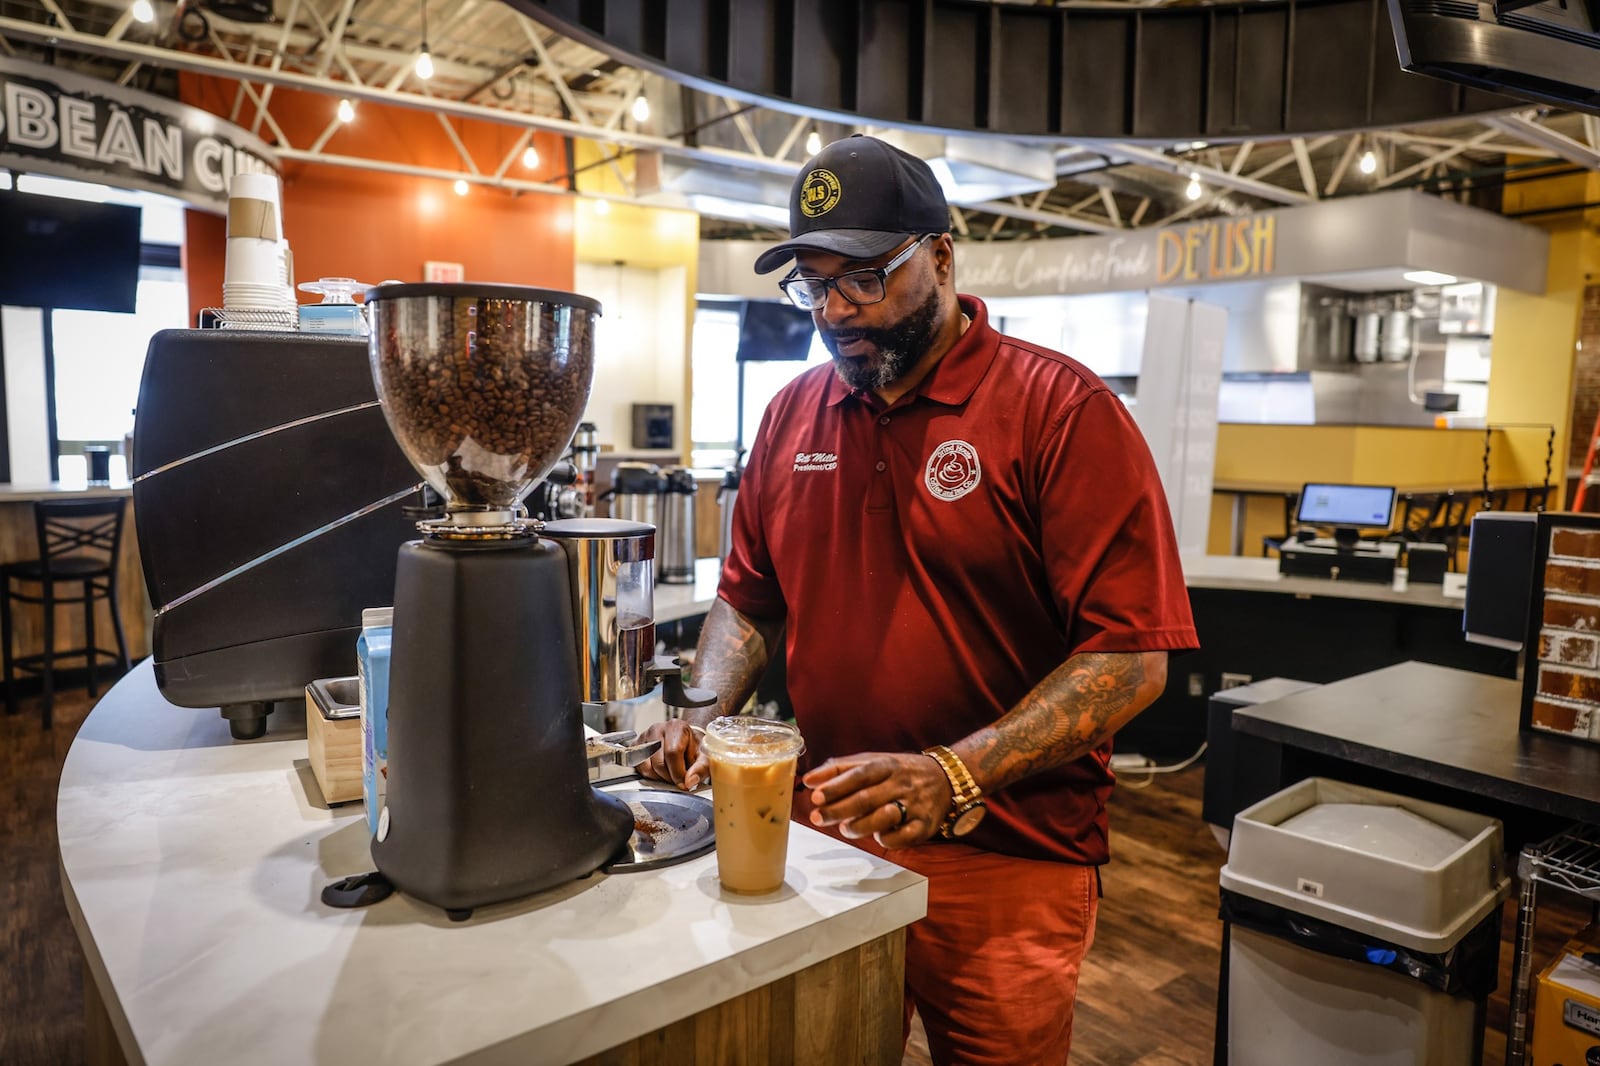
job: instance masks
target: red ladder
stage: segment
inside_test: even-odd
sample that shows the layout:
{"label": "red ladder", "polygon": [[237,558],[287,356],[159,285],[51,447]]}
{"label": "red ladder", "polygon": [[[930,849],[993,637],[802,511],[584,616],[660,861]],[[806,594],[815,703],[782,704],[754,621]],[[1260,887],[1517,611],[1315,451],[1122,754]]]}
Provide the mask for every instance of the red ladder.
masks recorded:
{"label": "red ladder", "polygon": [[1586,492],[1591,483],[1600,483],[1600,478],[1593,475],[1597,446],[1600,442],[1600,413],[1597,413],[1595,425],[1591,433],[1581,474],[1578,480],[1571,508],[1575,512],[1583,511]]}

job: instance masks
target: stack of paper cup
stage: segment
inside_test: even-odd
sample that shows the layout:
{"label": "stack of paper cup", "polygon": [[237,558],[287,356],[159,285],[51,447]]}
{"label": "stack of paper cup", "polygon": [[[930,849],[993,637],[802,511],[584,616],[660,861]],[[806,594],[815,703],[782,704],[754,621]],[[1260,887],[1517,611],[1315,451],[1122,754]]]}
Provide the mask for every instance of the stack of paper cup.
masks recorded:
{"label": "stack of paper cup", "polygon": [[232,177],[228,210],[227,243],[223,292],[223,307],[230,310],[293,310],[296,302],[286,276],[287,245],[282,236],[281,219],[281,195],[277,178],[270,174],[239,173]]}

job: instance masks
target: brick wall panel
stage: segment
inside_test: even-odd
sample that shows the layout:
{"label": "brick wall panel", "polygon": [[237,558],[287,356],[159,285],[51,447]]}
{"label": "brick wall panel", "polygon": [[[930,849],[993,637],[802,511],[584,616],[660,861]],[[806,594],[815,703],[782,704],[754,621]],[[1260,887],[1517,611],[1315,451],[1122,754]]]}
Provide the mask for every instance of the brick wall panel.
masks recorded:
{"label": "brick wall panel", "polygon": [[1583,530],[1557,527],[1552,531],[1549,555],[1572,557],[1594,560],[1600,560],[1600,530]]}
{"label": "brick wall panel", "polygon": [[1600,640],[1593,636],[1578,636],[1555,631],[1546,631],[1540,635],[1538,657],[1541,661],[1591,669],[1600,666]]}
{"label": "brick wall panel", "polygon": [[1535,700],[1532,709],[1532,724],[1537,728],[1553,732],[1583,736],[1589,735],[1592,711],[1568,705],[1554,703],[1542,700]]}
{"label": "brick wall panel", "polygon": [[1546,665],[1540,667],[1538,691],[1542,694],[1567,698],[1592,703],[1600,702],[1600,675],[1572,671]]}
{"label": "brick wall panel", "polygon": [[1555,591],[1589,597],[1600,597],[1600,567],[1588,566],[1553,561],[1547,564],[1545,575],[1545,591]]}
{"label": "brick wall panel", "polygon": [[1589,631],[1600,630],[1600,602],[1587,602],[1565,599],[1548,598],[1544,601],[1543,620],[1545,627]]}

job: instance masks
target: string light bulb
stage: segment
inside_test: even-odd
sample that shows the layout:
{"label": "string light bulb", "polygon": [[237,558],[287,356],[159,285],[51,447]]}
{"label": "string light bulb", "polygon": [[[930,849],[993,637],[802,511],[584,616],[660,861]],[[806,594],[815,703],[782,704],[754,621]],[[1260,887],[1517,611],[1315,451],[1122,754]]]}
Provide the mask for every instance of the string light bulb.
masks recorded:
{"label": "string light bulb", "polygon": [[537,168],[540,162],[540,158],[537,149],[530,143],[525,149],[521,156],[521,163],[524,168],[529,169]]}
{"label": "string light bulb", "polygon": [[651,114],[650,104],[644,93],[640,92],[633,101],[630,112],[635,122],[642,123],[649,121]]}
{"label": "string light bulb", "polygon": [[459,196],[467,196],[469,189],[469,183],[463,178],[457,178],[453,184],[454,192]]}
{"label": "string light bulb", "polygon": [[1203,194],[1203,189],[1198,172],[1191,172],[1185,192],[1186,198],[1191,201],[1197,201]]}
{"label": "string light bulb", "polygon": [[594,206],[594,214],[601,216],[609,215],[610,210],[610,204],[606,199],[596,200]]}
{"label": "string light bulb", "polygon": [[340,100],[337,110],[337,116],[340,121],[347,124],[353,122],[355,115],[355,108],[353,103],[348,97]]}
{"label": "string light bulb", "polygon": [[131,17],[142,24],[151,24],[155,18],[155,12],[150,0],[134,0],[130,10]]}
{"label": "string light bulb", "polygon": [[808,156],[813,156],[817,154],[822,150],[823,144],[819,131],[813,127],[807,135],[805,141],[804,147]]}
{"label": "string light bulb", "polygon": [[431,79],[434,73],[434,67],[428,43],[428,36],[426,0],[422,0],[420,7],[421,13],[421,33],[422,41],[421,50],[417,58],[414,70],[418,79],[425,81]]}
{"label": "string light bulb", "polygon": [[1376,172],[1378,164],[1376,153],[1370,147],[1361,156],[1359,160],[1358,167],[1361,173],[1365,175],[1371,175]]}

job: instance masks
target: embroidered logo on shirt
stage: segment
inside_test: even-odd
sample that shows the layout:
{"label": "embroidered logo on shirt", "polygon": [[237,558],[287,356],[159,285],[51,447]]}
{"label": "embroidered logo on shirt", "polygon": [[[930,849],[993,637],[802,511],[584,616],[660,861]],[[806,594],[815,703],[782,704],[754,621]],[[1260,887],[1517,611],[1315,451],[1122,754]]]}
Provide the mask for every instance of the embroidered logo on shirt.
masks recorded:
{"label": "embroidered logo on shirt", "polygon": [[981,465],[975,448],[964,440],[951,440],[938,445],[928,460],[925,471],[925,484],[932,495],[941,500],[950,501],[957,500],[974,490],[981,480]]}
{"label": "embroidered logo on shirt", "polygon": [[796,472],[832,471],[839,465],[836,453],[820,452],[796,452],[793,469]]}

